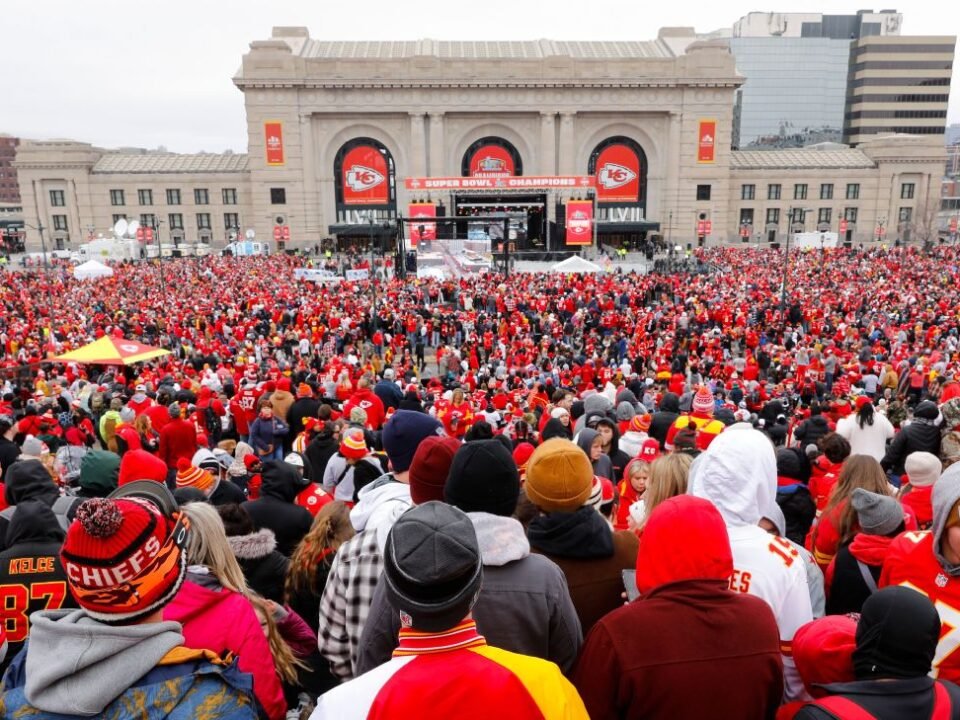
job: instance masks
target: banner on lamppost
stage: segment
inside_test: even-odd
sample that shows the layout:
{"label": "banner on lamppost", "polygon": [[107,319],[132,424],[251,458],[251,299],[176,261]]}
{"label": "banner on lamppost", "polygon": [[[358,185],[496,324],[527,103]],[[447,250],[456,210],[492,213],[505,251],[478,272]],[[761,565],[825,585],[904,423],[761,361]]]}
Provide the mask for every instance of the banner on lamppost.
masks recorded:
{"label": "banner on lamppost", "polygon": [[264,122],[265,153],[267,166],[280,166],[285,164],[283,140],[282,121],[271,120]]}
{"label": "banner on lamppost", "polygon": [[566,206],[566,245],[591,245],[593,241],[593,200],[568,200]]}
{"label": "banner on lamppost", "polygon": [[698,163],[715,163],[715,158],[717,121],[713,119],[701,119],[699,122],[697,159]]}
{"label": "banner on lamppost", "polygon": [[414,248],[422,241],[433,242],[436,238],[436,223],[428,221],[436,218],[436,205],[432,202],[428,203],[410,203],[408,207],[408,213],[410,218],[415,221],[410,225],[410,245]]}

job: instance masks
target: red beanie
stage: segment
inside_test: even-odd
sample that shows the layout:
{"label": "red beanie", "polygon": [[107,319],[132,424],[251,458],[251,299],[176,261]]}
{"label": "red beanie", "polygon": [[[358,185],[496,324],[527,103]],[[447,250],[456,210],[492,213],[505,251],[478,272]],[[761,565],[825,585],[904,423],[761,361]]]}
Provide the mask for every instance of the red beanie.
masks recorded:
{"label": "red beanie", "polygon": [[260,463],[260,459],[254,454],[250,453],[243,457],[243,462],[248,472],[252,470],[253,466]]}
{"label": "red beanie", "polygon": [[106,622],[130,622],[153,613],[172,600],[182,583],[186,570],[186,555],[184,551],[189,527],[185,520],[178,522],[163,515],[157,507],[148,501],[137,498],[92,498],[78,506],[75,518],[68,529],[61,556],[72,594],[81,608],[94,618]]}
{"label": "red beanie", "polygon": [[191,464],[191,462],[185,458],[180,458],[177,465],[176,484],[176,488],[190,487],[194,487],[205,493],[209,493],[213,491],[216,482],[214,478],[210,473]]}
{"label": "red beanie", "polygon": [[289,378],[284,377],[277,381],[276,386],[278,390],[285,391],[289,392],[291,388],[291,382]]}
{"label": "red beanie", "polygon": [[420,441],[409,468],[409,481],[411,497],[414,503],[419,505],[432,500],[443,501],[445,487],[455,455],[461,445],[460,441],[452,437],[432,435]]}
{"label": "red beanie", "polygon": [[147,451],[140,449],[128,450],[124,455],[119,466],[118,486],[138,480],[151,480],[161,483],[165,483],[168,469],[164,462]]}
{"label": "red beanie", "polygon": [[348,428],[344,433],[339,448],[339,453],[348,459],[360,460],[365,457],[369,453],[365,440],[363,430],[356,428]]}
{"label": "red beanie", "polygon": [[797,669],[808,691],[816,697],[822,697],[825,693],[816,689],[814,685],[854,681],[853,653],[856,645],[855,639],[857,626],[856,620],[844,615],[833,615],[811,621],[802,626],[796,631],[792,643],[793,655]]}
{"label": "red beanie", "polygon": [[513,451],[513,458],[519,470],[524,471],[531,455],[532,455],[535,449],[533,445],[527,442],[522,442],[517,444]]}

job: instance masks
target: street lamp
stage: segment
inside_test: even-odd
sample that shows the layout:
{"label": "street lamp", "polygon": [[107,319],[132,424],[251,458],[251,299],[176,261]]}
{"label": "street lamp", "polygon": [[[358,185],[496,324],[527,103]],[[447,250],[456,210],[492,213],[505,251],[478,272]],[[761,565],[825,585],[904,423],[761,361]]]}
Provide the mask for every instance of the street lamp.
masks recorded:
{"label": "street lamp", "polygon": [[[884,231],[884,225],[886,224],[887,220],[886,216],[878,216],[877,221],[877,225],[876,236],[878,241],[881,241],[883,239]],[[899,247],[899,239],[897,243]]]}
{"label": "street lamp", "polygon": [[24,222],[24,226],[37,230],[40,236],[45,278],[46,278],[46,289],[48,313],[48,320],[46,328],[46,336],[41,336],[41,358],[43,351],[44,343],[45,339],[49,339],[52,330],[49,321],[53,312],[53,305],[50,284],[49,262],[46,249],[44,234],[45,229],[40,219],[37,227]]}

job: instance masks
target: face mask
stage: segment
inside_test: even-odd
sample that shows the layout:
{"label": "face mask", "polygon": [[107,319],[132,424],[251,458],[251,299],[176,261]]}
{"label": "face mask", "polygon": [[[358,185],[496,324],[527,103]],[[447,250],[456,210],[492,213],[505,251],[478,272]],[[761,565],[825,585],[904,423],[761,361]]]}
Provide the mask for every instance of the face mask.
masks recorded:
{"label": "face mask", "polygon": [[641,498],[632,504],[629,509],[629,513],[631,517],[638,526],[644,522],[647,513],[646,508],[645,500]]}

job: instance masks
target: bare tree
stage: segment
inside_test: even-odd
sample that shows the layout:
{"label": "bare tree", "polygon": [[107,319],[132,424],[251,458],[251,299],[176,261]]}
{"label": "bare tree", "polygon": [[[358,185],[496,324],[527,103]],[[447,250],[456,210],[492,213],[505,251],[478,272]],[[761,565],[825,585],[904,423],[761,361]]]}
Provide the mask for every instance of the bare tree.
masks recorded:
{"label": "bare tree", "polygon": [[911,220],[908,224],[912,235],[922,246],[926,250],[931,249],[938,235],[939,229],[938,215],[939,211],[939,198],[927,198],[915,208]]}

